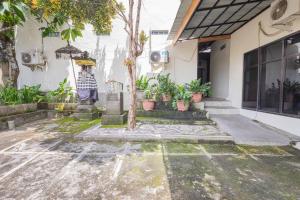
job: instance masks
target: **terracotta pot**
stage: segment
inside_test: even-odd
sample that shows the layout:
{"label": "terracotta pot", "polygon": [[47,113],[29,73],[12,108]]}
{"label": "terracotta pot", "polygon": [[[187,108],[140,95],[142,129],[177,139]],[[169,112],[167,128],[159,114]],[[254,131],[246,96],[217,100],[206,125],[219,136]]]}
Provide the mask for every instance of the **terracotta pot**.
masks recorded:
{"label": "terracotta pot", "polygon": [[167,94],[168,95],[164,94],[162,96],[162,100],[163,102],[167,102],[171,101],[171,97],[172,99],[171,95]]}
{"label": "terracotta pot", "polygon": [[194,103],[198,103],[202,101],[203,94],[201,93],[193,93],[192,96],[192,100]]}
{"label": "terracotta pot", "polygon": [[144,100],[143,103],[143,109],[146,111],[153,111],[155,106],[155,101],[151,100]]}
{"label": "terracotta pot", "polygon": [[177,107],[178,111],[179,111],[183,112],[188,110],[189,106],[189,103],[185,103],[184,101],[177,101]]}

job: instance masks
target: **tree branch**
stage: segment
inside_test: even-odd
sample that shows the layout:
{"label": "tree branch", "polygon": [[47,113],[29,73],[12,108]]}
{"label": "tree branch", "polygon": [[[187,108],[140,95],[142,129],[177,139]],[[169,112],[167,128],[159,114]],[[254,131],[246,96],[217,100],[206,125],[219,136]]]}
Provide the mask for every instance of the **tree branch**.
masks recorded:
{"label": "tree branch", "polygon": [[141,4],[141,0],[138,0],[137,11],[135,26],[135,42],[138,43],[139,29],[140,20]]}

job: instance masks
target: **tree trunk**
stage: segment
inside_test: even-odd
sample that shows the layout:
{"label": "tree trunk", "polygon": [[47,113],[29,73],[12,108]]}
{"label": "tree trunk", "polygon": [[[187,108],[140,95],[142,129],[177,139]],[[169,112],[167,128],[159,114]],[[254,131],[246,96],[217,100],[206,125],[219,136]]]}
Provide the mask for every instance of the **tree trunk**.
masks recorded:
{"label": "tree trunk", "polygon": [[17,88],[18,84],[18,79],[20,72],[18,62],[16,58],[16,53],[14,47],[14,42],[10,42],[7,46],[8,59],[10,66],[14,66],[14,68],[12,68],[13,74],[12,81],[12,85]]}
{"label": "tree trunk", "polygon": [[133,60],[134,64],[133,63],[132,68],[130,76],[130,106],[128,116],[128,128],[129,130],[133,130],[136,126],[136,118],[137,102],[136,85],[136,58],[133,58],[134,62]]}
{"label": "tree trunk", "polygon": [[[0,39],[5,46],[6,47],[2,50],[5,51],[7,55],[7,59],[10,66],[10,67],[14,66],[14,68],[12,68],[13,74],[12,81],[12,85],[15,87],[19,86],[17,84],[17,83],[20,72],[18,62],[16,57],[15,44],[15,38],[10,38],[5,35],[1,32]],[[14,27],[8,26],[7,24],[3,24],[1,29],[7,31],[13,31],[14,33]]]}
{"label": "tree trunk", "polygon": [[[128,117],[128,129],[133,130],[136,126],[136,120],[137,102],[136,79],[136,70],[137,58],[142,52],[144,43],[139,45],[139,25],[140,21],[141,3],[142,0],[138,0],[137,3],[135,21],[133,16],[135,0],[128,0],[129,5],[128,18],[126,16],[124,12],[121,8],[123,6],[116,6],[119,16],[124,20],[125,24],[124,28],[128,35],[129,41],[128,50],[129,50],[127,59],[125,60],[125,64],[127,67],[130,80],[130,103]],[[117,4],[115,0],[116,5]]]}

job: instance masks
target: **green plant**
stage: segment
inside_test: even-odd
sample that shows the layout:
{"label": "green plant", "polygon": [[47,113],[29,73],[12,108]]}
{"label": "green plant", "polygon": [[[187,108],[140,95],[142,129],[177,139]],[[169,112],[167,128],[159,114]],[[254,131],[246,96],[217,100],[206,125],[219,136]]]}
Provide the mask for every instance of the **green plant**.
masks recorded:
{"label": "green plant", "polygon": [[27,86],[25,85],[22,89],[18,90],[10,85],[3,86],[5,87],[0,88],[0,103],[3,104],[8,105],[12,105],[26,103],[37,103],[42,101],[43,99],[44,101],[45,96],[43,96],[40,90],[40,85],[34,86]]}
{"label": "green plant", "polygon": [[191,92],[196,93],[202,92],[201,89],[201,79],[197,79],[199,80],[192,80],[189,85],[189,89]]}
{"label": "green plant", "polygon": [[45,98],[45,96],[41,94],[40,87],[41,87],[40,85],[32,86],[26,86],[26,85],[21,89],[19,91],[19,95],[22,102],[23,103],[38,103],[44,100]]}
{"label": "green plant", "polygon": [[200,93],[201,93],[205,96],[211,96],[211,84],[209,81],[208,83],[202,84],[201,83],[200,89]]}
{"label": "green plant", "polygon": [[48,93],[48,100],[53,102],[62,103],[63,103],[70,100],[73,96],[72,87],[71,87],[67,85],[67,80],[66,78],[61,82],[59,83],[59,87],[55,90]]}
{"label": "green plant", "polygon": [[149,78],[146,76],[142,76],[144,75],[140,76],[140,78],[136,80],[136,86],[138,90],[142,90],[143,91],[147,89],[149,85],[149,81],[155,79],[153,78]]}
{"label": "green plant", "polygon": [[172,81],[171,80],[169,76],[170,76],[170,74],[164,75],[160,74],[157,76],[158,86],[158,90],[160,94],[170,95],[173,96],[175,92],[176,86],[174,82]]}
{"label": "green plant", "polygon": [[0,103],[6,105],[13,105],[22,103],[21,98],[20,98],[18,90],[16,88],[9,85],[7,85],[5,86],[0,88]]}
{"label": "green plant", "polygon": [[144,95],[145,99],[150,100],[156,100],[157,98],[157,85],[155,84],[152,85],[147,87],[144,91]]}
{"label": "green plant", "polygon": [[182,85],[177,85],[176,88],[176,96],[175,94],[172,104],[172,106],[175,110],[177,107],[177,102],[180,101],[184,101],[185,104],[189,103],[191,101],[192,95],[190,91],[183,85],[181,84]]}

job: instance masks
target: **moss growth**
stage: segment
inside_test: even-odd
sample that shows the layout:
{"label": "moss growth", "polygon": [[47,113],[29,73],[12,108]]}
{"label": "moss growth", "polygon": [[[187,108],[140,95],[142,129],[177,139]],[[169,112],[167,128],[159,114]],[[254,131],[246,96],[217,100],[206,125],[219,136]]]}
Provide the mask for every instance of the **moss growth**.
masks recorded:
{"label": "moss growth", "polygon": [[66,118],[57,119],[55,123],[59,126],[57,128],[56,126],[56,131],[57,131],[68,134],[76,134],[88,129],[98,124],[100,124],[101,120],[102,119],[97,119],[89,121],[81,121],[77,119],[68,117],[64,117]]}
{"label": "moss growth", "polygon": [[236,145],[232,144],[202,144],[202,145],[206,150],[207,152],[212,153],[241,153],[241,152],[237,147]]}
{"label": "moss growth", "polygon": [[253,146],[239,145],[238,147],[243,150],[249,154],[270,154],[281,155],[285,155],[289,153],[279,147],[273,146]]}
{"label": "moss growth", "polygon": [[142,143],[141,146],[141,150],[144,152],[159,152],[161,150],[160,145],[159,143]]}
{"label": "moss growth", "polygon": [[199,153],[201,151],[198,144],[194,144],[180,143],[166,143],[165,146],[168,152],[171,153]]}

